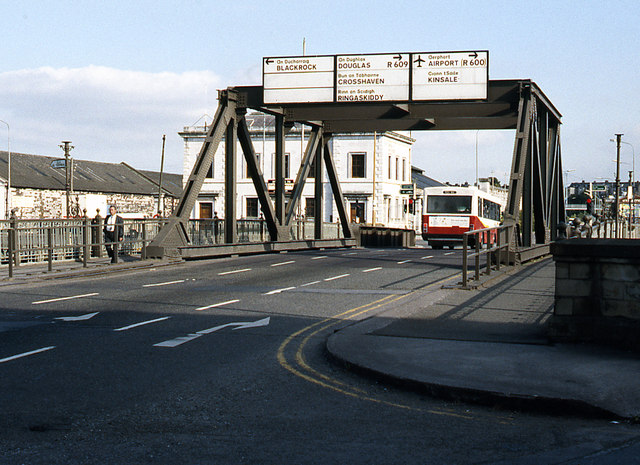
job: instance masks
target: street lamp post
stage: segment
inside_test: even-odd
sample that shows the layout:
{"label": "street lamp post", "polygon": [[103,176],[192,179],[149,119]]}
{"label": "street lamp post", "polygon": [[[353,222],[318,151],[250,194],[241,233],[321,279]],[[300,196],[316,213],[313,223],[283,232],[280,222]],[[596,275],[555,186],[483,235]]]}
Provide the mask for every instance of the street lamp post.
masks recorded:
{"label": "street lamp post", "polygon": [[6,199],[6,219],[9,219],[11,212],[11,161],[10,138],[10,127],[8,123],[0,119],[0,122],[7,126],[7,146],[8,150],[7,163],[7,176]]}
{"label": "street lamp post", "polygon": [[616,136],[617,155],[616,158],[616,169],[615,192],[615,211],[614,215],[615,227],[615,238],[618,239],[619,237],[618,220],[619,222],[619,198],[620,176],[620,154],[621,138],[623,134],[615,134]]}
{"label": "street lamp post", "polygon": [[478,168],[478,138],[479,130],[476,131],[475,144],[475,163],[476,187],[480,188],[479,187]]}

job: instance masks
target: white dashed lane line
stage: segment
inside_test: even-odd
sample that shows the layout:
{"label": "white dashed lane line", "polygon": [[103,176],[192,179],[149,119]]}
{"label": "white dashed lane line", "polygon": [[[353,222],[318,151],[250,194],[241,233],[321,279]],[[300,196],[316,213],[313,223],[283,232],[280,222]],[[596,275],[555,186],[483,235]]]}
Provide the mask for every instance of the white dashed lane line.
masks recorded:
{"label": "white dashed lane line", "polygon": [[293,260],[289,261],[288,261],[272,264],[269,266],[274,267],[281,266],[291,264],[296,262]]}
{"label": "white dashed lane line", "polygon": [[150,324],[166,320],[170,318],[170,317],[166,316],[168,317],[163,317],[151,320],[141,322],[133,324],[123,327],[115,329],[113,330],[116,331],[125,331],[133,328]]}
{"label": "white dashed lane line", "polygon": [[253,270],[250,268],[246,268],[248,269],[243,269],[235,270],[224,272],[218,273],[218,276],[222,276],[232,274],[247,272]]}
{"label": "white dashed lane line", "polygon": [[420,258],[422,259],[430,259],[434,257],[431,255],[429,256],[424,256]]}
{"label": "white dashed lane line", "polygon": [[329,278],[324,279],[324,281],[330,281],[335,280],[349,276],[351,275],[349,274],[342,274],[344,275],[340,275]]}
{"label": "white dashed lane line", "polygon": [[18,359],[36,354],[43,352],[48,351],[55,348],[55,346],[49,346],[43,348],[23,353],[4,358],[0,359],[0,363],[3,363]]}
{"label": "white dashed lane line", "polygon": [[196,311],[200,311],[222,306],[239,302],[240,300],[238,299],[234,299],[236,300],[233,300],[222,302],[217,303],[197,308],[196,307]]}
{"label": "white dashed lane line", "polygon": [[408,259],[410,260],[405,260],[397,262],[397,264],[404,264],[409,262],[412,260]]}
{"label": "white dashed lane line", "polygon": [[328,256],[315,256],[317,257],[312,257],[311,260],[315,260],[324,259],[328,258]]}
{"label": "white dashed lane line", "polygon": [[163,286],[181,283],[185,282],[187,280],[174,280],[176,281],[162,282],[160,283],[146,284],[141,287],[154,287]]}
{"label": "white dashed lane line", "polygon": [[456,253],[454,252],[449,252],[447,253],[443,254],[445,255],[451,255]]}
{"label": "white dashed lane line", "polygon": [[297,287],[293,286],[295,287],[290,287],[273,290],[263,294],[264,295],[269,295],[278,294],[286,291],[295,289]]}
{"label": "white dashed lane line", "polygon": [[47,303],[77,299],[87,297],[96,296],[100,294],[98,293],[88,293],[90,294],[86,294],[64,297],[56,298],[45,300],[32,302],[32,305],[37,305]]}
{"label": "white dashed lane line", "polygon": [[369,273],[367,272],[377,271],[382,269],[382,267],[374,267],[376,268],[366,269],[368,270],[363,270],[363,273]]}

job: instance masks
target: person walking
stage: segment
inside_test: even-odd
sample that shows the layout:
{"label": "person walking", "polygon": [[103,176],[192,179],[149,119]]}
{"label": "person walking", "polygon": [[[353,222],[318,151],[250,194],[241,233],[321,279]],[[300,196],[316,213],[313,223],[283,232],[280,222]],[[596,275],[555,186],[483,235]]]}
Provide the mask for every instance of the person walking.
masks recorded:
{"label": "person walking", "polygon": [[117,263],[118,242],[123,241],[124,235],[124,221],[117,213],[115,205],[109,207],[109,215],[106,216],[104,223],[104,228],[105,246],[108,255],[111,259],[111,263]]}

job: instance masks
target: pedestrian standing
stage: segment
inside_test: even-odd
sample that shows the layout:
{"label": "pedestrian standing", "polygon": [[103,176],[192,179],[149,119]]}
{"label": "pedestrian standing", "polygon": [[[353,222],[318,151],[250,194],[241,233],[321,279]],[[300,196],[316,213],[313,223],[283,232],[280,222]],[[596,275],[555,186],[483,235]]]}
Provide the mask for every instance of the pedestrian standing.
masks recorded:
{"label": "pedestrian standing", "polygon": [[104,228],[105,246],[108,255],[111,259],[111,263],[117,263],[118,242],[123,241],[124,235],[124,221],[117,213],[115,205],[109,207],[109,215],[106,216],[104,223]]}

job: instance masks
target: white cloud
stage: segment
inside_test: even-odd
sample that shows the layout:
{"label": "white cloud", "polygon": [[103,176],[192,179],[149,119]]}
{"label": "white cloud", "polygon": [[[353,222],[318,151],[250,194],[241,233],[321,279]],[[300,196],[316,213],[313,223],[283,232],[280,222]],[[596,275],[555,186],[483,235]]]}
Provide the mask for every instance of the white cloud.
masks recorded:
{"label": "white cloud", "polygon": [[[74,156],[78,158],[112,162],[125,161],[143,169],[158,169],[162,135],[167,134],[166,158],[168,171],[180,172],[182,168],[182,141],[176,133],[206,113],[213,114],[217,105],[217,89],[225,87],[220,76],[210,71],[167,72],[155,73],[115,69],[102,66],[89,66],[81,68],[56,68],[46,67],[0,73],[0,119],[6,120],[11,126],[12,151],[48,155],[59,155],[58,143],[62,140],[71,140],[75,146]],[[4,147],[0,136],[0,148]]]}

